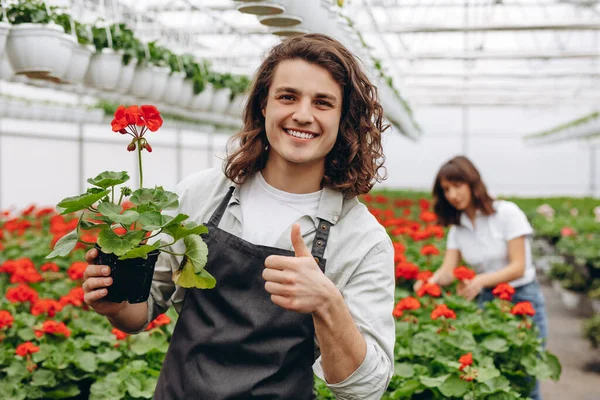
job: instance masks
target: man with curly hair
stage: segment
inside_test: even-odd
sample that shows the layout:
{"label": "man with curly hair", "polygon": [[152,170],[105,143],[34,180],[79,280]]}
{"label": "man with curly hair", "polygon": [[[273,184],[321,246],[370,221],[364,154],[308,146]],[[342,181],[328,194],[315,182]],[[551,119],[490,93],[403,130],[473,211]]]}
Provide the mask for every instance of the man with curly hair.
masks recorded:
{"label": "man with curly hair", "polygon": [[[381,399],[393,373],[395,330],[392,314],[394,298],[393,246],[385,230],[356,197],[369,192],[375,181],[382,181],[383,156],[380,136],[386,128],[376,91],[354,56],[340,42],[318,33],[289,38],[272,49],[256,73],[245,110],[243,129],[232,138],[223,170],[206,170],[188,177],[178,185],[179,210],[210,229],[204,238],[209,250],[206,270],[218,280],[214,290],[184,289],[173,284],[171,274],[179,267],[182,258],[162,252],[155,269],[151,294],[147,303],[107,306],[100,288],[107,286],[93,280],[98,266],[89,265],[86,302],[123,332],[141,332],[147,324],[173,304],[179,316],[155,391],[155,399],[313,399],[314,373],[326,382],[338,399]],[[96,255],[93,249],[87,256],[90,263]],[[172,252],[181,254],[181,249],[173,246]]]}

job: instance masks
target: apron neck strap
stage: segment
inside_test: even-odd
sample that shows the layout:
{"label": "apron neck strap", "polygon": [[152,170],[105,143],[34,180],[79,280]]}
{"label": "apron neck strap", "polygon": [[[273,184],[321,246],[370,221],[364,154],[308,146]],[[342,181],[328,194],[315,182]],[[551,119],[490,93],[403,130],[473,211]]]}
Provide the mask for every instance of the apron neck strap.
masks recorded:
{"label": "apron neck strap", "polygon": [[228,192],[221,202],[218,207],[212,215],[207,225],[214,227],[218,227],[221,219],[228,205],[232,195],[235,189],[235,186],[231,186]]}
{"label": "apron neck strap", "polygon": [[325,267],[323,263],[324,256],[324,252],[326,247],[330,231],[331,223],[323,219],[319,219],[317,230],[313,242],[313,246],[311,252],[313,256],[323,271]]}

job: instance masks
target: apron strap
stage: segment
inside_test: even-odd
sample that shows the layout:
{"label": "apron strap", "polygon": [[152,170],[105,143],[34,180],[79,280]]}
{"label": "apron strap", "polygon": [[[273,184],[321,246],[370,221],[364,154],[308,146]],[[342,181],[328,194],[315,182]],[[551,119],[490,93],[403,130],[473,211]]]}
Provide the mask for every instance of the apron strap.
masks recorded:
{"label": "apron strap", "polygon": [[210,218],[207,226],[218,227],[221,219],[228,205],[232,195],[235,188],[234,186],[231,186],[228,192]]}
{"label": "apron strap", "polygon": [[311,252],[313,256],[323,271],[323,273],[325,269],[324,260],[324,253],[327,243],[330,231],[331,223],[323,219],[319,219],[319,223],[317,229],[313,242],[313,246]]}

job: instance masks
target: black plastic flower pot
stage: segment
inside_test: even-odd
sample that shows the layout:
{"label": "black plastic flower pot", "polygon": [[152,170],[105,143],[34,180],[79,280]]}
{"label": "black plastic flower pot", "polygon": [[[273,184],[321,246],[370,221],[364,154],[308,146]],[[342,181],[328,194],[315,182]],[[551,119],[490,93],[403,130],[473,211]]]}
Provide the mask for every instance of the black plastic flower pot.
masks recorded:
{"label": "black plastic flower pot", "polygon": [[155,265],[160,251],[156,250],[149,253],[146,259],[138,258],[119,260],[117,255],[111,254],[106,254],[102,252],[98,245],[94,245],[98,251],[98,256],[95,264],[108,266],[112,269],[110,275],[113,280],[112,285],[108,286],[108,292],[104,299],[111,302],[119,303],[126,300],[130,303],[140,303],[144,302],[148,299],[152,282]]}

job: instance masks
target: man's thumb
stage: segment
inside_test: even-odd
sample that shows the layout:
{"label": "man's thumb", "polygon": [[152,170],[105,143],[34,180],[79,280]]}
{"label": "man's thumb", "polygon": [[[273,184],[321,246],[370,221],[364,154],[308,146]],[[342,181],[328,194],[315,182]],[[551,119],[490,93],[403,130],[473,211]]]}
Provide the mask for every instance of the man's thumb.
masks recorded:
{"label": "man's thumb", "polygon": [[296,257],[311,256],[311,252],[306,245],[302,237],[299,224],[293,224],[291,232],[291,239],[295,253]]}

